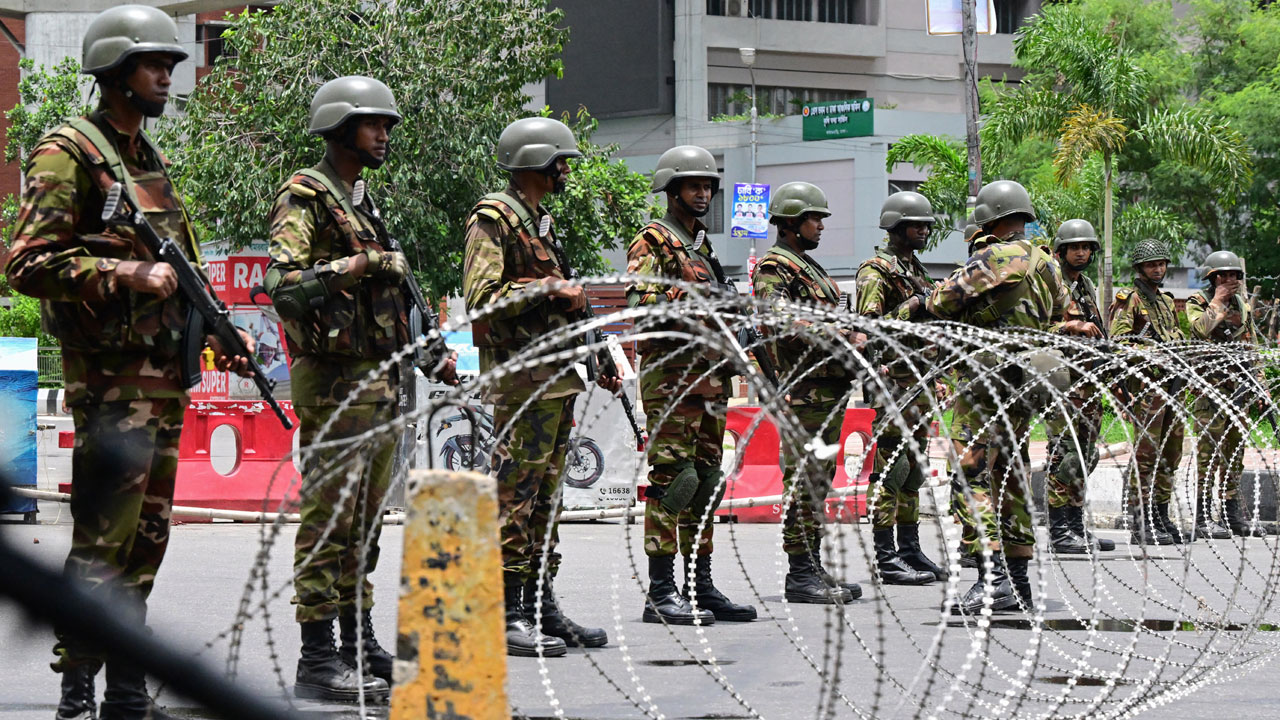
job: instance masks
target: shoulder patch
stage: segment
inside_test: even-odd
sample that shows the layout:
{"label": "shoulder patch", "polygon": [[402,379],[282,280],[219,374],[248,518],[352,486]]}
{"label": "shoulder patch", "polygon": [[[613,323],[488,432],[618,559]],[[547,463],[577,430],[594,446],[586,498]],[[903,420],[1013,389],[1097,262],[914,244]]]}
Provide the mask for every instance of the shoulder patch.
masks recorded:
{"label": "shoulder patch", "polygon": [[315,190],[302,184],[295,182],[291,182],[288,186],[289,192],[294,195],[306,199],[314,198],[317,194]]}
{"label": "shoulder patch", "polygon": [[1123,302],[1127,300],[1131,293],[1131,291],[1126,289],[1117,291],[1115,297],[1116,301]]}
{"label": "shoulder patch", "polygon": [[504,216],[497,208],[490,206],[478,206],[475,210],[475,215],[477,215],[494,222],[504,221]]}

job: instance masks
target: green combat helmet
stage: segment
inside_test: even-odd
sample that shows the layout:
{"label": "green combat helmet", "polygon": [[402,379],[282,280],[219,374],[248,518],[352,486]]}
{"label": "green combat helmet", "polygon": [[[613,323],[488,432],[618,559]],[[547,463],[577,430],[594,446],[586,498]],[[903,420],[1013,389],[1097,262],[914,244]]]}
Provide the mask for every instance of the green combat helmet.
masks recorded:
{"label": "green combat helmet", "polygon": [[707,178],[713,181],[713,196],[721,181],[716,162],[711,153],[702,147],[687,145],[675,147],[665,152],[659,159],[652,178],[651,191],[655,193],[667,191],[673,181],[691,178]]}
{"label": "green combat helmet", "polygon": [[1101,248],[1095,229],[1088,221],[1081,219],[1072,219],[1060,224],[1054,240],[1053,249],[1056,253],[1066,245],[1075,243],[1088,242],[1094,246],[1095,251]]}
{"label": "green combat helmet", "polygon": [[1142,263],[1162,260],[1167,262],[1171,260],[1169,250],[1163,242],[1155,239],[1144,239],[1137,244],[1131,255],[1131,265],[1135,268]]}
{"label": "green combat helmet", "polygon": [[345,76],[328,81],[316,92],[309,109],[309,133],[315,135],[323,134],[340,127],[351,117],[372,115],[389,117],[397,124],[402,118],[396,109],[395,99],[391,90],[380,81],[362,76]]}
{"label": "green combat helmet", "polygon": [[92,20],[82,41],[82,73],[96,76],[118,67],[130,57],[137,54],[156,52],[169,54],[178,62],[186,59],[188,54],[179,41],[176,23],[169,15],[154,7],[139,5],[123,5],[103,11]]}
{"label": "green combat helmet", "polygon": [[805,182],[790,182],[780,186],[774,193],[770,201],[769,210],[771,218],[799,218],[808,213],[814,213],[826,218],[831,215],[825,193],[815,185]]}
{"label": "green combat helmet", "polygon": [[1238,271],[1243,275],[1245,271],[1244,264],[1238,255],[1230,251],[1216,251],[1208,256],[1205,260],[1203,268],[1203,278],[1208,279],[1219,272]]}
{"label": "green combat helmet", "polygon": [[1037,219],[1029,194],[1022,185],[1014,181],[998,180],[982,187],[978,193],[972,219],[980,226],[984,227],[991,223],[1016,214],[1026,215],[1028,221],[1033,221]]}
{"label": "green combat helmet", "polygon": [[922,222],[932,225],[936,223],[936,218],[933,214],[931,203],[924,195],[911,191],[900,191],[889,196],[882,206],[880,217],[879,228],[890,232],[900,224],[906,222]]}
{"label": "green combat helmet", "polygon": [[574,134],[565,124],[555,119],[543,117],[531,117],[517,120],[509,124],[500,135],[496,150],[499,168],[509,171],[540,170],[547,168],[560,158],[582,157]]}

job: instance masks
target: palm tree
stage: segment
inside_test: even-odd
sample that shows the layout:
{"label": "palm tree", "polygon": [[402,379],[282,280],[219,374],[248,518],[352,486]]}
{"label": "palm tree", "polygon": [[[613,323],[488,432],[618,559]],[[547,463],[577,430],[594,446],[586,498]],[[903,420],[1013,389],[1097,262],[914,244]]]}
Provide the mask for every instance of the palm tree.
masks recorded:
{"label": "palm tree", "polygon": [[1215,183],[1224,202],[1231,202],[1248,184],[1252,171],[1250,151],[1239,132],[1191,106],[1165,108],[1155,99],[1150,76],[1138,66],[1130,52],[1085,21],[1077,8],[1066,4],[1045,6],[1039,16],[1014,40],[1015,64],[1030,71],[1023,85],[999,93],[982,127],[983,149],[998,158],[1029,136],[1055,140],[1054,168],[1059,183],[1067,184],[1095,154],[1102,154],[1104,248],[1099,301],[1105,313],[1112,298],[1113,225],[1112,188],[1115,161],[1131,139],[1140,139],[1159,158],[1174,160],[1203,171]]}
{"label": "palm tree", "polygon": [[[929,178],[916,189],[930,200],[935,214],[954,219],[965,217],[967,194],[967,150],[959,141],[932,135],[916,134],[903,137],[891,145],[886,156],[886,169],[891,170],[897,163],[908,163],[921,170],[929,169]],[[929,247],[934,247],[946,233],[933,233],[930,238]]]}

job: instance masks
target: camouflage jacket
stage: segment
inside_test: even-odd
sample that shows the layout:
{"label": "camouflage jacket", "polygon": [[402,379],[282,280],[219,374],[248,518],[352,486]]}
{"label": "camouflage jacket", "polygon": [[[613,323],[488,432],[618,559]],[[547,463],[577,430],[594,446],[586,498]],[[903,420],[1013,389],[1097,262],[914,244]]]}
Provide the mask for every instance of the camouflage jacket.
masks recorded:
{"label": "camouflage jacket", "polygon": [[[709,292],[719,281],[718,262],[710,241],[706,239],[694,250],[698,233],[706,231],[706,226],[695,219],[692,230],[686,227],[669,211],[661,221],[652,221],[641,230],[628,247],[628,274],[650,276],[651,280],[629,284],[625,290],[630,307],[670,303],[670,292],[675,286],[663,279],[677,279],[690,284],[707,286]],[[663,367],[682,372],[686,369],[699,380],[693,392],[708,395],[728,394],[731,371],[718,372],[713,376],[707,374],[712,366],[720,361],[719,357],[712,358],[703,347],[691,346],[686,340],[670,339],[654,339],[637,343],[639,353],[649,361],[661,360]],[[648,330],[688,330],[688,324],[676,321],[646,324]]]}
{"label": "camouflage jacket", "polygon": [[971,245],[973,253],[964,266],[935,288],[926,305],[929,312],[942,319],[956,320],[983,327],[1028,327],[1052,332],[1062,329],[1065,313],[1078,314],[1067,283],[1046,249],[1035,246],[1020,233],[1002,240],[993,236],[980,237]]}
{"label": "camouflage jacket", "polygon": [[[350,258],[368,249],[383,251],[390,246],[386,231],[368,193],[358,208],[352,204],[351,189],[325,160],[311,169],[295,173],[278,191],[270,214],[269,267],[282,275],[275,292],[302,281],[304,271],[315,270],[316,278],[326,286],[327,295],[322,306],[301,318],[283,320],[292,361],[290,369],[293,402],[304,407],[341,404],[379,363],[408,342],[407,301],[401,288],[368,276],[356,278],[350,272]],[[394,374],[385,374],[369,384],[353,403],[385,402],[395,400]]]}
{"label": "camouflage jacket", "polygon": [[[821,265],[806,253],[801,253],[779,242],[765,254],[755,269],[753,287],[756,297],[762,301],[770,299],[809,303],[838,309],[841,301],[840,289]],[[791,373],[802,367],[807,379],[833,379],[844,380],[853,373],[840,362],[825,362],[826,351],[804,342],[808,323],[798,323],[795,334],[788,334],[769,344],[769,349],[781,374]],[[808,373],[809,367],[821,361],[821,366]],[[793,338],[800,339],[800,343],[788,342]]]}
{"label": "camouflage jacket", "polygon": [[[474,322],[472,331],[483,373],[504,366],[524,348],[575,321],[564,306],[546,294],[537,294],[499,306],[494,304],[511,298],[545,278],[567,279],[570,274],[552,228],[545,237],[538,235],[543,219],[551,217],[542,206],[530,207],[527,196],[511,183],[504,192],[487,195],[477,203],[466,223],[463,289],[468,311],[487,311]],[[541,365],[495,379],[490,397],[495,402],[515,401],[541,389],[543,398],[553,399],[581,392],[586,387],[576,372],[560,373],[561,367]]]}
{"label": "camouflage jacket", "polygon": [[1077,319],[1092,323],[1104,331],[1109,330],[1099,323],[1106,323],[1098,308],[1096,287],[1088,276],[1081,272],[1077,276],[1074,281],[1068,280],[1072,298],[1075,304],[1074,315],[1069,315],[1067,319],[1072,320]]}
{"label": "camouflage jacket", "polygon": [[[1186,308],[1192,339],[1220,343],[1255,343],[1258,336],[1250,304],[1242,294],[1238,294],[1226,303],[1213,300],[1213,288],[1205,288],[1194,293],[1187,299]],[[1206,368],[1206,375],[1210,380],[1230,384],[1237,379],[1243,369],[1226,363],[1227,369],[1223,368],[1223,358],[1219,355],[1208,363],[1211,367]]]}
{"label": "camouflage jacket", "polygon": [[[1147,287],[1147,293],[1137,286],[1119,290],[1112,305],[1110,334],[1114,339],[1121,340],[1126,336],[1144,335],[1150,340],[1166,342],[1185,339],[1180,327],[1172,294]],[[1145,283],[1139,278],[1136,283]]]}
{"label": "camouflage jacket", "polygon": [[[856,312],[860,315],[875,318],[885,317],[907,321],[914,319],[905,304],[913,295],[924,293],[927,297],[937,285],[913,252],[906,261],[885,247],[876,247],[874,256],[861,264],[856,275]],[[917,374],[909,367],[902,363],[894,363],[891,351],[883,349],[878,360],[888,368],[890,376],[900,379],[914,378]],[[926,361],[936,360],[936,348],[920,348]],[[906,342],[907,347],[917,347],[919,343]]]}
{"label": "camouflage jacket", "polygon": [[68,405],[76,406],[110,401],[186,397],[178,360],[187,306],[177,293],[164,300],[154,294],[136,293],[118,284],[115,269],[122,260],[155,261],[129,224],[105,224],[101,218],[107,187],[131,177],[136,201],[160,235],[174,238],[199,269],[198,246],[180,199],[167,176],[168,161],[141,132],[134,138],[114,128],[105,109],[77,119],[50,132],[33,149],[25,169],[26,180],[4,270],[16,291],[41,299],[44,326],[61,341]]}

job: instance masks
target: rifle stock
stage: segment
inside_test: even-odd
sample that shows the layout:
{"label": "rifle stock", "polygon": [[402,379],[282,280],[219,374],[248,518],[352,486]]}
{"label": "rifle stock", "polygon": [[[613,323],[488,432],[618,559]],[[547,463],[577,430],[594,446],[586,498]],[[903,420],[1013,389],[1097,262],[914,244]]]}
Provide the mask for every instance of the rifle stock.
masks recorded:
{"label": "rifle stock", "polygon": [[192,387],[201,381],[199,354],[203,351],[205,334],[215,337],[228,357],[237,355],[247,359],[256,386],[263,399],[271,408],[286,429],[292,429],[292,423],[272,394],[276,383],[268,378],[255,356],[248,348],[224,305],[195,271],[173,238],[161,238],[145,216],[126,193],[123,185],[117,181],[108,191],[102,214],[103,222],[122,221],[130,224],[158,261],[168,264],[174,271],[178,280],[178,291],[188,303],[190,309],[183,344],[182,368],[186,387]]}

